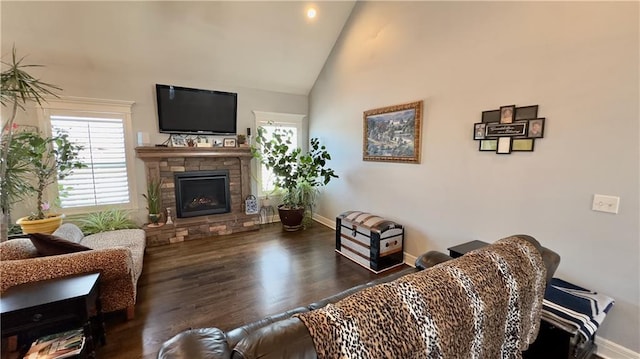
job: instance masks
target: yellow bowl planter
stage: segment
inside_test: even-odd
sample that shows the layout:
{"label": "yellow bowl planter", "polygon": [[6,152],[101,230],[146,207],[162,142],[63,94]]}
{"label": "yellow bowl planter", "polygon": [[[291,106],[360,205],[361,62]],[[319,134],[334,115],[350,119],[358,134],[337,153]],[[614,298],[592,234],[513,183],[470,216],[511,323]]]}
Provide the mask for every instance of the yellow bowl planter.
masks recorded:
{"label": "yellow bowl planter", "polygon": [[23,217],[17,220],[16,223],[21,226],[22,230],[24,234],[33,233],[40,233],[51,234],[61,225],[62,221],[65,216],[64,214],[56,214],[54,215],[49,215],[47,218],[38,220],[29,220],[28,217]]}

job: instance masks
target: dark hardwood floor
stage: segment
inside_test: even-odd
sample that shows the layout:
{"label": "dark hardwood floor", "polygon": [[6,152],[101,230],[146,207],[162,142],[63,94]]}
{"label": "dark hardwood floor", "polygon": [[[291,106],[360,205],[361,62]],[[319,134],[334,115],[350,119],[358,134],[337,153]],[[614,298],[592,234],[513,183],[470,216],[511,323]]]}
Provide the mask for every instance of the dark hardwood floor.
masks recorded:
{"label": "dark hardwood floor", "polygon": [[[307,230],[290,233],[282,231],[280,223],[267,225],[257,231],[147,248],[143,271],[139,281],[135,318],[127,322],[124,313],[113,313],[106,316],[107,344],[97,350],[97,358],[155,358],[162,342],[185,329],[211,326],[229,330],[262,317],[307,304],[377,277],[369,271],[335,253],[334,231],[317,223]],[[390,274],[398,268],[380,275]]]}

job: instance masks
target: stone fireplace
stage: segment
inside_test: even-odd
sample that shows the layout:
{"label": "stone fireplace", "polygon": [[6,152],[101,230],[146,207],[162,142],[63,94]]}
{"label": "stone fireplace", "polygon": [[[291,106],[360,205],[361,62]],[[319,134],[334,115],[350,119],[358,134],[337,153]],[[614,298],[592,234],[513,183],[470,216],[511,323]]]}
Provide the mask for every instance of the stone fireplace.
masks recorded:
{"label": "stone fireplace", "polygon": [[137,158],[144,160],[147,180],[161,179],[162,208],[167,208],[171,211],[174,224],[154,228],[144,227],[147,237],[147,245],[152,246],[258,229],[259,225],[258,215],[246,215],[244,209],[244,201],[250,194],[250,162],[252,157],[249,148],[157,147],[136,147]]}

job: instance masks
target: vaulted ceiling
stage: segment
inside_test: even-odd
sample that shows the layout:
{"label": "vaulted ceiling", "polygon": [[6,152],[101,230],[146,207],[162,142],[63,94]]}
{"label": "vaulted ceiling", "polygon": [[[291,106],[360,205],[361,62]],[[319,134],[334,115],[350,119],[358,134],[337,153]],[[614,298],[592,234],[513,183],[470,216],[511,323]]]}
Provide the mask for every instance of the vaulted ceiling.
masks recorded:
{"label": "vaulted ceiling", "polygon": [[[325,1],[313,3],[296,1],[224,2],[155,1],[149,2],[48,1],[44,2],[0,1],[3,56],[7,54],[14,42],[21,53],[35,54],[36,63],[83,68],[89,70],[118,73],[124,65],[128,72],[166,73],[168,78],[186,79],[208,77],[222,84],[298,94],[308,94],[322,68],[354,5],[354,1]],[[306,17],[306,11],[311,5],[317,9],[317,15],[313,20]]]}

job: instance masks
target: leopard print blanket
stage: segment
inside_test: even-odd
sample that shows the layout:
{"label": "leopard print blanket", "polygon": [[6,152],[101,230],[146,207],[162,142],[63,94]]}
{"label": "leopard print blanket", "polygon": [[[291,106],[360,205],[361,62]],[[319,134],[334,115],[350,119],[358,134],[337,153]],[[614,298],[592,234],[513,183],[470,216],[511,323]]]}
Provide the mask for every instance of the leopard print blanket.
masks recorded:
{"label": "leopard print blanket", "polygon": [[539,252],[532,244],[518,237],[509,237],[452,261],[445,262],[429,269],[402,277],[394,281],[367,288],[338,302],[313,311],[295,315],[307,326],[319,358],[404,358],[473,358],[522,358],[522,353],[537,336],[545,287],[546,270]]}

